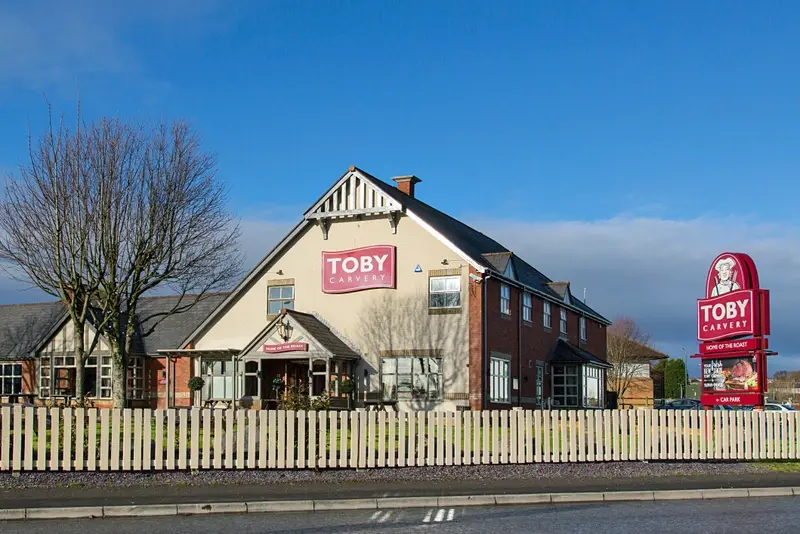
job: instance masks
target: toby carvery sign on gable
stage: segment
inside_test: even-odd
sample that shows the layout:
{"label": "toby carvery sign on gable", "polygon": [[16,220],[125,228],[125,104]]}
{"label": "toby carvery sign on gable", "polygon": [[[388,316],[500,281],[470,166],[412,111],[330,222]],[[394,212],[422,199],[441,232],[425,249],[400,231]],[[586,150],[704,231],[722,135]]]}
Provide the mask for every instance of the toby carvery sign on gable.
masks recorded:
{"label": "toby carvery sign on gable", "polygon": [[376,245],[334,252],[322,252],[322,289],[324,293],[345,293],[369,289],[382,288],[395,288],[395,247],[391,245]]}
{"label": "toby carvery sign on gable", "polygon": [[700,342],[699,353],[693,357],[701,357],[702,381],[701,403],[705,406],[716,405],[742,405],[763,406],[766,389],[766,358],[768,345],[766,336],[770,334],[769,291],[760,288],[758,273],[752,258],[744,253],[723,253],[715,258],[708,272],[705,287],[705,297],[697,300],[697,337]]}

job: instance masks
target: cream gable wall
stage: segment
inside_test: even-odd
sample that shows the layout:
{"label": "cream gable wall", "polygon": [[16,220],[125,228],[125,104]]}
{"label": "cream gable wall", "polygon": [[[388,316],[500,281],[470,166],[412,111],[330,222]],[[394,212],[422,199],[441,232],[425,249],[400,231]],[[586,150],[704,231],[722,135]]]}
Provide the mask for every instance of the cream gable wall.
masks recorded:
{"label": "cream gable wall", "polygon": [[[39,352],[39,355],[53,353],[57,354],[74,352],[74,323],[70,318],[63,326]],[[88,349],[95,336],[95,332],[93,328],[87,325],[84,332],[84,346]],[[93,353],[106,352],[110,351],[109,346],[101,336],[93,352]]]}
{"label": "cream gable wall", "polygon": [[[452,251],[409,217],[401,216],[394,235],[387,217],[333,220],[327,240],[323,240],[321,228],[310,224],[265,270],[244,292],[195,339],[195,349],[210,349],[226,347],[243,349],[268,323],[266,311],[268,280],[295,279],[295,310],[317,314],[348,341],[367,359],[358,371],[360,380],[366,367],[370,375],[365,384],[371,391],[377,389],[378,350],[438,349],[444,352],[444,393],[467,393],[468,331],[468,262],[456,257]],[[396,289],[374,289],[342,294],[324,294],[321,287],[321,251],[336,251],[378,244],[396,245]],[[462,310],[460,314],[428,315],[427,303],[429,271],[461,267]],[[413,272],[418,264],[423,272]],[[441,265],[443,259],[448,259],[448,266]],[[404,313],[399,307],[409,308]],[[395,324],[393,329],[384,324]]]}

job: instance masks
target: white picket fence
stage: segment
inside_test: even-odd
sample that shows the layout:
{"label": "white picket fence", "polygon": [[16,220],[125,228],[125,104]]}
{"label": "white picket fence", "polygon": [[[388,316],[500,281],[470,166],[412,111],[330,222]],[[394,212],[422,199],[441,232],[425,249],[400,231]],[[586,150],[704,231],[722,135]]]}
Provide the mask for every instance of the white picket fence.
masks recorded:
{"label": "white picket fence", "polygon": [[377,412],[373,411],[325,412],[259,411],[236,409],[105,409],[10,407],[0,409],[0,471],[130,471],[204,469],[255,469],[356,468],[554,462],[596,462],[654,460],[727,460],[794,459],[800,454],[797,439],[798,412],[777,412],[638,410],[587,410],[448,412]]}

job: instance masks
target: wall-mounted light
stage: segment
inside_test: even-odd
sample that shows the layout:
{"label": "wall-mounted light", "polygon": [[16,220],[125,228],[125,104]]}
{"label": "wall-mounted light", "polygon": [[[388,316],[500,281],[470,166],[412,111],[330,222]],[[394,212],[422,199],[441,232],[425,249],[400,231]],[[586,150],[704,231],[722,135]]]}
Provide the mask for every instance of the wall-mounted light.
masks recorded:
{"label": "wall-mounted light", "polygon": [[449,265],[449,263],[447,259],[443,259],[441,262],[442,265]]}
{"label": "wall-mounted light", "polygon": [[284,314],[278,322],[278,334],[286,343],[290,339],[292,334],[293,328],[289,323]]}

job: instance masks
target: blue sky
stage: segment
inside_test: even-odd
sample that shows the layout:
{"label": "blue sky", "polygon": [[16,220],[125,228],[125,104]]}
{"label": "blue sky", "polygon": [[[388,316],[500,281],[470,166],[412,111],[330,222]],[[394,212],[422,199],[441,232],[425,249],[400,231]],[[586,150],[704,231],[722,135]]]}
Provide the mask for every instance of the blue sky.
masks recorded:
{"label": "blue sky", "polygon": [[[5,0],[0,8],[0,168],[9,171],[25,157],[28,126],[40,133],[45,116],[44,94],[59,112],[73,114],[78,93],[88,117],[109,114],[158,119],[187,118],[200,131],[207,146],[218,153],[220,175],[230,182],[233,207],[246,223],[245,244],[259,257],[321,192],[352,163],[384,179],[401,174],[419,175],[419,197],[493,235],[554,278],[569,278],[577,295],[586,287],[590,303],[609,316],[632,315],[651,331],[658,346],[674,355],[693,347],[693,308],[709,263],[724,247],[752,253],[762,270],[762,282],[773,288],[774,340],[780,367],[800,367],[800,344],[791,333],[799,266],[795,179],[800,169],[800,78],[796,55],[800,47],[800,3],[764,2],[424,1],[139,1],[127,6],[84,0],[70,3]],[[3,292],[5,301],[35,298]]]}

